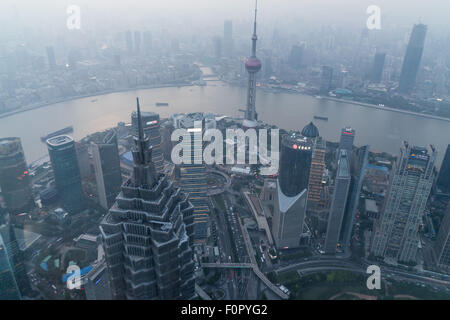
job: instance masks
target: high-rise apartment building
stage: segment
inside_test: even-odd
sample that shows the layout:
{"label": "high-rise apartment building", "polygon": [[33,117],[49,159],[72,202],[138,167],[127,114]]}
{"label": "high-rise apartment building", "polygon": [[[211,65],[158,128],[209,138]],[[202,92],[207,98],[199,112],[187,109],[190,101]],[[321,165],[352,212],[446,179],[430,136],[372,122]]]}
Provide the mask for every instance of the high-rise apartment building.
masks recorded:
{"label": "high-rise apartment building", "polygon": [[[193,215],[194,207],[189,201],[186,195],[176,188],[167,176],[161,173],[157,173],[152,162],[152,150],[149,144],[149,139],[144,135],[143,126],[138,124],[138,136],[134,137],[133,158],[133,173],[131,178],[123,184],[114,204],[102,222],[100,228],[102,236],[113,299],[192,299],[195,295],[195,287],[193,253],[192,247],[193,227]],[[140,119],[139,100],[137,118]]]}
{"label": "high-rise apartment building", "polygon": [[406,51],[402,67],[399,84],[399,92],[407,94],[412,92],[415,86],[417,76],[419,69],[424,47],[425,40],[427,31],[427,26],[423,24],[416,24],[413,28]]}
{"label": "high-rise apartment building", "polygon": [[97,185],[98,197],[100,205],[105,209],[109,209],[113,204],[122,184],[122,179],[119,154],[118,148],[117,135],[114,129],[105,132],[101,135],[97,137],[97,139],[91,142],[95,176]]}
{"label": "high-rise apartment building", "polygon": [[335,254],[339,245],[340,247],[339,239],[347,203],[347,199],[351,180],[350,167],[350,163],[349,158],[345,149],[339,149],[338,166],[335,179],[334,188],[330,210],[329,209],[328,223],[324,247],[325,254]]}
{"label": "high-rise apartment building", "polygon": [[332,87],[333,72],[333,68],[328,66],[323,66],[322,68],[322,72],[320,82],[320,93],[323,94],[328,94]]}
{"label": "high-rise apartment building", "polygon": [[56,186],[62,206],[70,213],[78,213],[84,209],[84,203],[81,180],[81,176],[74,142],[73,138],[67,135],[61,135],[47,140],[47,145],[53,170],[55,179]]}
{"label": "high-rise apartment building", "polygon": [[374,233],[370,252],[376,256],[383,257],[396,261],[405,262],[415,261],[419,240],[418,230],[431,188],[434,177],[434,168],[436,156],[436,151],[432,145],[429,151],[427,148],[410,145],[405,141],[399,159],[396,166],[391,174],[392,178],[385,206],[381,217],[374,228]]}

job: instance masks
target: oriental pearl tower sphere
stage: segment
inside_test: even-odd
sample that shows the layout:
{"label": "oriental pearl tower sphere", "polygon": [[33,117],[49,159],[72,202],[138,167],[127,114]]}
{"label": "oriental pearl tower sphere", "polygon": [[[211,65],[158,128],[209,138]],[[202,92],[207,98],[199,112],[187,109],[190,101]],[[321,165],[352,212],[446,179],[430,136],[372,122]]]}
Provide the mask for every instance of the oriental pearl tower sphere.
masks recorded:
{"label": "oriental pearl tower sphere", "polygon": [[255,11],[254,27],[254,31],[252,37],[252,49],[251,56],[246,60],[245,67],[249,75],[248,85],[247,100],[246,110],[245,114],[245,118],[242,125],[246,128],[255,128],[257,125],[257,114],[255,109],[256,87],[256,73],[260,71],[262,65],[260,60],[256,56],[256,45],[257,39],[256,28],[257,6],[257,0],[256,0]]}

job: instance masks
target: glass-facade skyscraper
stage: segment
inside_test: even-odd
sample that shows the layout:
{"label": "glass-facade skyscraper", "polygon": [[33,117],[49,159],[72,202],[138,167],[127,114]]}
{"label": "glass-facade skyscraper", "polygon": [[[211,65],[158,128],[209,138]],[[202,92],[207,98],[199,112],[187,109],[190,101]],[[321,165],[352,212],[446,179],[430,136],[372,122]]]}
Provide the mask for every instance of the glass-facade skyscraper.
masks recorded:
{"label": "glass-facade skyscraper", "polygon": [[399,85],[399,92],[407,94],[412,92],[415,86],[417,76],[419,69],[424,47],[425,39],[427,31],[427,26],[423,24],[416,24],[413,28],[409,41],[403,62],[400,78]]}
{"label": "glass-facade skyscraper", "polygon": [[14,137],[0,139],[0,190],[6,205],[6,209],[9,213],[14,214],[25,212],[34,206],[34,202],[33,198],[29,173],[21,143],[20,138]]}
{"label": "glass-facade skyscraper", "polygon": [[437,153],[433,147],[429,150],[423,147],[413,146],[405,142],[401,150],[401,154],[397,164],[393,171],[385,207],[381,217],[375,226],[373,240],[371,246],[371,251],[375,256],[387,258],[402,262],[410,262],[416,260],[416,255],[419,239],[418,230],[431,188],[434,178],[434,166]]}
{"label": "glass-facade skyscraper", "polygon": [[54,174],[57,191],[63,207],[70,213],[77,213],[83,210],[84,204],[80,172],[75,145],[73,138],[67,135],[61,135],[47,140],[47,145],[53,170]]}
{"label": "glass-facade skyscraper", "polygon": [[436,185],[440,192],[447,194],[450,194],[450,145],[448,145],[446,151],[444,158],[442,162],[437,180]]}
{"label": "glass-facade skyscraper", "polygon": [[92,153],[97,186],[98,196],[100,205],[107,210],[113,204],[122,184],[122,179],[118,146],[116,130],[109,130],[92,142]]}

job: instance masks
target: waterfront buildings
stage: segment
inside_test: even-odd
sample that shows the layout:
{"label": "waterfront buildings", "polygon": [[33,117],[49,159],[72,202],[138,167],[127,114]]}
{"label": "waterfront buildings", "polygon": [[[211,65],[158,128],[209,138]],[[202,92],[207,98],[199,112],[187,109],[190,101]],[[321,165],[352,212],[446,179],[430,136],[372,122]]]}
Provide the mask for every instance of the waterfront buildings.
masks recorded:
{"label": "waterfront buildings", "polygon": [[385,206],[381,217],[374,228],[373,240],[371,246],[371,253],[377,256],[400,262],[415,262],[416,256],[419,240],[418,230],[434,178],[434,171],[435,160],[437,153],[432,145],[429,151],[426,147],[413,146],[404,141],[399,159],[393,171],[390,187]]}
{"label": "waterfront buildings", "polygon": [[99,202],[102,207],[108,210],[113,204],[122,184],[122,180],[118,147],[117,136],[115,130],[108,130],[91,142],[92,146],[92,152]]}
{"label": "waterfront buildings", "polygon": [[195,295],[193,251],[193,219],[194,207],[189,201],[186,194],[182,193],[179,188],[175,188],[169,177],[156,171],[152,160],[152,150],[149,146],[149,139],[144,134],[140,119],[139,101],[138,104],[138,136],[134,137],[133,158],[133,176],[123,184],[114,204],[101,223],[100,229],[102,236],[113,299],[192,299]]}
{"label": "waterfront buildings", "polygon": [[[150,144],[152,148],[152,160],[154,164],[157,171],[163,171],[164,159],[162,152],[161,141],[160,123],[160,119],[159,114],[152,112],[141,112],[142,122],[144,133],[148,136]],[[132,126],[133,130],[133,134],[137,134],[138,125],[137,124],[137,113],[133,112],[131,116]]]}
{"label": "waterfront buildings", "polygon": [[339,238],[346,208],[347,200],[351,179],[349,158],[345,149],[339,149],[338,166],[335,179],[334,190],[330,210],[329,209],[328,223],[324,247],[325,254],[335,254],[337,249],[340,245]]}
{"label": "waterfront buildings", "polygon": [[319,89],[321,94],[328,94],[332,87],[333,72],[333,68],[328,66],[323,66],[322,68],[322,72],[320,82],[320,89]]}
{"label": "waterfront buildings", "polygon": [[423,51],[424,47],[425,39],[427,31],[427,26],[423,24],[416,24],[413,28],[406,51],[403,61],[398,90],[402,93],[407,94],[411,93],[415,86],[417,76],[419,69]]}
{"label": "waterfront buildings", "polygon": [[14,137],[0,139],[0,191],[6,206],[6,209],[9,213],[14,214],[22,213],[27,211],[34,207],[34,202],[33,198],[29,173],[21,143],[20,138]]}
{"label": "waterfront buildings", "polygon": [[311,165],[312,149],[313,145],[311,139],[298,134],[293,134],[284,136],[281,143],[281,154],[279,176],[277,183],[277,188],[272,226],[272,232],[274,237],[275,243],[278,248],[294,248],[299,246],[303,230],[307,199],[309,174]]}
{"label": "waterfront buildings", "polygon": [[56,186],[62,206],[71,214],[77,213],[83,210],[84,204],[80,172],[75,145],[73,138],[67,135],[61,135],[47,140],[47,145],[53,170],[55,179]]}

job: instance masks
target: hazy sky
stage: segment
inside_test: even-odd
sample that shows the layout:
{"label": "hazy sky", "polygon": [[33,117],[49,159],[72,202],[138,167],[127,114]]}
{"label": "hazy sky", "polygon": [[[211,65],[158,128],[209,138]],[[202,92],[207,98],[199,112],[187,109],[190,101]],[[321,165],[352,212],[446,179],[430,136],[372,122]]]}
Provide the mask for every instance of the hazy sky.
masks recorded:
{"label": "hazy sky", "polygon": [[[0,20],[8,22],[18,20],[21,27],[32,27],[40,24],[55,27],[62,25],[64,27],[67,16],[66,9],[70,4],[81,6],[83,20],[88,24],[92,22],[106,26],[110,25],[119,26],[125,28],[130,27],[151,26],[157,24],[192,26],[210,26],[214,24],[221,25],[224,19],[231,19],[238,22],[251,20],[254,0],[101,0],[0,0]],[[332,25],[359,25],[364,26],[368,16],[365,11],[369,5],[378,5],[381,9],[382,26],[409,26],[413,23],[422,22],[429,25],[431,29],[435,29],[445,27],[446,32],[450,31],[449,17],[450,11],[450,0],[259,0],[259,23],[267,25],[275,25],[281,22],[298,20],[313,24]]]}

